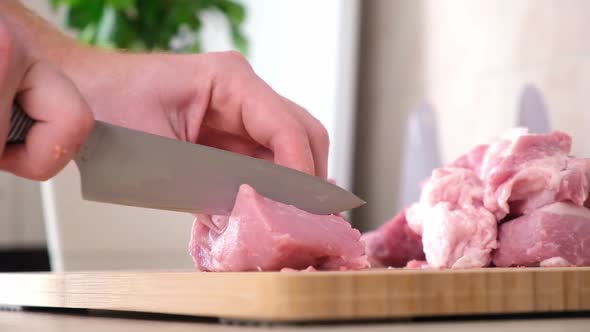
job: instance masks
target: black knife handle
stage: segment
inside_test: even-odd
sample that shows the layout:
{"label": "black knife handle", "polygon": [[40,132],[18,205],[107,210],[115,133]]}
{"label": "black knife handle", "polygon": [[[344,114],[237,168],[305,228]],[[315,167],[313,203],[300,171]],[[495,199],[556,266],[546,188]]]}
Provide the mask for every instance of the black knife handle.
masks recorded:
{"label": "black knife handle", "polygon": [[30,129],[35,121],[28,116],[21,108],[17,103],[13,103],[9,132],[7,140],[7,144],[13,144],[20,143],[24,142],[27,134]]}

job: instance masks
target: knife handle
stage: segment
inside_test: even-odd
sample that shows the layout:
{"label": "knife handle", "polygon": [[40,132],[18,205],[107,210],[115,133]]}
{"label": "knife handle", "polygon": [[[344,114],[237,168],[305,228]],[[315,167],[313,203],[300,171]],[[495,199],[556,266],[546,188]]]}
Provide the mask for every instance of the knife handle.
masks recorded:
{"label": "knife handle", "polygon": [[28,116],[21,108],[17,103],[13,103],[9,132],[7,140],[7,144],[13,144],[20,143],[24,142],[27,134],[30,129],[35,121]]}

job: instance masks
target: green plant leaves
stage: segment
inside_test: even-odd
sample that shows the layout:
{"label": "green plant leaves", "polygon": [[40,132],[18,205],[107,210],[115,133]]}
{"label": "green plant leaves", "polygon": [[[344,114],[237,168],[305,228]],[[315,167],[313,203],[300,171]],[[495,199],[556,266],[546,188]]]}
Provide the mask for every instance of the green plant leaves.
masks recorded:
{"label": "green plant leaves", "polygon": [[244,7],[234,1],[222,0],[221,1],[217,1],[213,4],[218,8],[224,13],[226,14],[231,24],[236,26],[240,25],[244,22],[246,14]]}
{"label": "green plant leaves", "polygon": [[215,1],[213,5],[218,8],[221,12],[225,14],[227,18],[230,25],[230,29],[231,37],[235,47],[243,53],[247,53],[247,40],[244,34],[242,33],[241,28],[245,20],[246,14],[245,8],[239,4],[233,1],[227,0],[221,0],[219,1]]}
{"label": "green plant leaves", "polygon": [[232,0],[54,0],[48,0],[53,8],[66,7],[65,25],[79,31],[79,38],[82,42],[108,48],[124,48],[134,50],[172,50],[172,40],[178,39],[180,47],[173,50],[180,52],[198,52],[202,50],[199,32],[203,26],[199,15],[205,10],[217,10],[227,19],[233,44],[239,50],[246,53],[248,42],[242,31],[242,26],[245,20],[246,14],[245,9],[239,2]]}
{"label": "green plant leaves", "polygon": [[137,0],[107,0],[108,4],[116,9],[118,9],[126,11],[135,8]]}

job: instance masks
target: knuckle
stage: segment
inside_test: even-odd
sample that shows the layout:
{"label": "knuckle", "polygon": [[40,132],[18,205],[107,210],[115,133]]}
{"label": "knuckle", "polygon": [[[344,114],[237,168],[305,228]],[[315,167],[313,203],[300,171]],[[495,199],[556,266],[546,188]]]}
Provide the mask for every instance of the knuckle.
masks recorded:
{"label": "knuckle", "polygon": [[[308,145],[308,140],[307,133],[304,127],[295,119],[288,117],[284,117],[281,122],[280,126],[277,131],[277,135],[274,137],[278,140],[273,144],[272,149],[275,153],[278,149],[286,149],[284,148],[294,149],[300,152],[308,152],[306,151],[299,151],[303,146]],[[281,144],[288,145],[290,146],[277,146],[276,143]]]}
{"label": "knuckle", "polygon": [[70,129],[70,139],[74,147],[74,151],[77,152],[82,144],[86,139],[91,132],[94,127],[95,123],[94,117],[84,102],[81,102],[80,105],[73,114],[71,122],[68,124]]}
{"label": "knuckle", "polygon": [[302,124],[295,120],[293,120],[286,123],[288,129],[286,129],[286,134],[291,137],[289,138],[295,139],[299,141],[307,139],[307,132]]}
{"label": "knuckle", "polygon": [[95,121],[94,117],[92,113],[84,102],[84,104],[80,113],[79,124],[80,128],[82,132],[87,134],[91,132],[94,127],[95,123]]}
{"label": "knuckle", "polygon": [[323,148],[328,149],[330,145],[330,138],[329,133],[325,127],[318,121],[317,129],[316,130],[316,134],[318,138],[319,143]]}
{"label": "knuckle", "polygon": [[63,107],[67,117],[63,119],[63,122],[72,134],[74,138],[82,140],[91,132],[94,127],[95,121],[92,111],[82,95],[79,92],[71,80],[57,68],[51,68],[54,70],[55,74],[61,76],[64,89],[68,90],[67,92],[70,97],[68,103],[64,103]]}
{"label": "knuckle", "polygon": [[308,118],[311,121],[307,121],[309,133],[311,137],[315,142],[315,143],[319,145],[322,150],[328,150],[330,145],[330,136],[328,131],[324,125],[316,118],[304,108],[296,104],[295,104],[299,109],[304,117]]}
{"label": "knuckle", "polygon": [[240,65],[247,65],[249,68],[249,63],[247,59],[239,52],[235,51],[231,50],[233,51],[226,51],[221,53],[223,58],[227,61]]}
{"label": "knuckle", "polygon": [[236,51],[224,51],[204,54],[206,61],[211,81],[215,85],[222,85],[241,95],[247,93],[243,90],[252,90],[252,83],[257,81],[255,74],[248,60],[240,53]]}
{"label": "knuckle", "polygon": [[216,54],[217,63],[220,68],[224,68],[225,70],[230,69],[235,72],[239,74],[244,74],[253,72],[252,68],[249,62],[246,57],[239,52],[235,51],[225,51]]}

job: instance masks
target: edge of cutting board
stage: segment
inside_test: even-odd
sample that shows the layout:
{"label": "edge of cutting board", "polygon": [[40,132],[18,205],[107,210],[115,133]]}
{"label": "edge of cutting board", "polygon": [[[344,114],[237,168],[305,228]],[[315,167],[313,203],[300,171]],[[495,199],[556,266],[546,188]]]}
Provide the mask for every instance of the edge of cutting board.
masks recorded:
{"label": "edge of cutting board", "polygon": [[455,315],[582,311],[590,311],[590,268],[498,268],[439,271],[388,269],[342,272],[276,272],[210,273],[194,271],[120,271],[45,273],[0,273],[0,304],[22,306],[77,308],[131,311],[270,321],[348,320],[353,319],[376,319]]}

